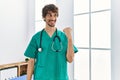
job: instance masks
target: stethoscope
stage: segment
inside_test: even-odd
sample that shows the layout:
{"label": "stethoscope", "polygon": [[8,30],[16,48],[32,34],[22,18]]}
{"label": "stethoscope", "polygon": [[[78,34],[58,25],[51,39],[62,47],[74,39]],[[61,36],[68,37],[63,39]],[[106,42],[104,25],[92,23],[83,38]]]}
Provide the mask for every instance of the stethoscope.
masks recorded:
{"label": "stethoscope", "polygon": [[[51,48],[53,51],[58,52],[62,51],[63,47],[60,37],[57,35],[57,28],[55,32],[56,34],[53,39],[52,43]],[[40,48],[39,46],[38,50],[40,53],[42,50],[42,36],[44,29],[41,31],[40,38]],[[54,46],[56,37],[58,39],[60,44],[60,48],[59,49],[55,49]]]}

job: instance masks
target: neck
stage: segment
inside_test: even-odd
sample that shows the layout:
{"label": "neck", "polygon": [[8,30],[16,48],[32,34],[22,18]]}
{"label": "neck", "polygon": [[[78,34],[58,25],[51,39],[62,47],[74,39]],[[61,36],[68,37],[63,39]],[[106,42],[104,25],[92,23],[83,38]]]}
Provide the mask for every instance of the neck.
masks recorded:
{"label": "neck", "polygon": [[46,26],[45,29],[48,33],[53,33],[56,29],[56,27],[54,27]]}
{"label": "neck", "polygon": [[46,25],[45,30],[48,34],[51,38],[56,29],[56,27],[53,27],[47,26]]}

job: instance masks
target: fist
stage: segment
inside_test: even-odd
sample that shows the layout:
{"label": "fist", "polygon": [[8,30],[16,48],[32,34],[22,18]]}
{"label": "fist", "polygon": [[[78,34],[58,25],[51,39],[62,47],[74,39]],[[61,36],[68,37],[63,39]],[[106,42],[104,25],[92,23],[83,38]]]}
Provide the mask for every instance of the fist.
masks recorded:
{"label": "fist", "polygon": [[67,38],[71,39],[72,38],[71,33],[72,29],[69,27],[66,28],[65,29],[64,27],[63,32],[65,32],[65,33],[67,37]]}
{"label": "fist", "polygon": [[67,32],[71,33],[72,29],[69,27],[65,28],[64,27],[63,32],[67,33],[65,32]]}

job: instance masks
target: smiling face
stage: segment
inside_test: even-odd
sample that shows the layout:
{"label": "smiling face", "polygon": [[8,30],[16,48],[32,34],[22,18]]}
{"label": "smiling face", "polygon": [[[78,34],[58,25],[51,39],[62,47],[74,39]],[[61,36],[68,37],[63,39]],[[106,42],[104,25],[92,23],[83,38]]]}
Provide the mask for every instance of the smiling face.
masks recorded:
{"label": "smiling face", "polygon": [[45,17],[44,19],[46,23],[46,25],[51,26],[49,27],[54,27],[56,23],[57,17],[57,13],[55,13],[51,11],[49,11]]}
{"label": "smiling face", "polygon": [[54,27],[58,16],[58,8],[53,4],[49,4],[45,6],[42,10],[42,16],[44,20],[45,21],[47,26]]}

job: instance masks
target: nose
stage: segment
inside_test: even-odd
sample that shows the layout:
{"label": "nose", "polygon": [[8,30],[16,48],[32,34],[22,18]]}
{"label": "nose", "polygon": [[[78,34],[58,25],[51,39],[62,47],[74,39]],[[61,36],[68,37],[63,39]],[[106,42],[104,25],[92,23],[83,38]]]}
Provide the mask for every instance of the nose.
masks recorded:
{"label": "nose", "polygon": [[55,20],[57,18],[55,16],[51,16],[50,18],[51,20]]}

